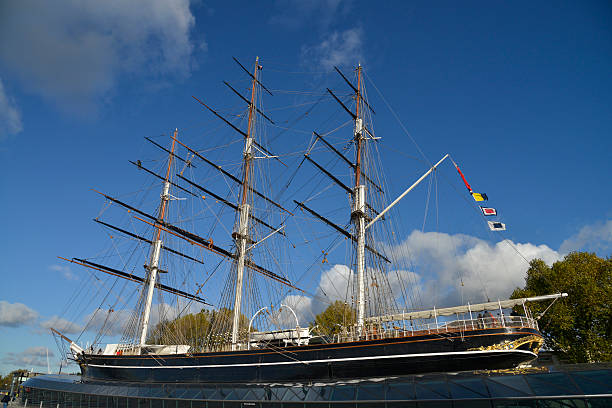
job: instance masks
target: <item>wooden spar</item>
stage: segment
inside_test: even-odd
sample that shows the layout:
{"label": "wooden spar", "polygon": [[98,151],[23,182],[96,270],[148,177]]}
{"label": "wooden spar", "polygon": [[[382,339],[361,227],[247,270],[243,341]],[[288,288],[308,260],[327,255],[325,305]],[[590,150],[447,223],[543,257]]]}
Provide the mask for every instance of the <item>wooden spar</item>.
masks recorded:
{"label": "wooden spar", "polygon": [[[346,77],[338,68],[339,67],[334,66],[334,68],[338,73],[354,91],[356,94],[358,91],[357,89]],[[364,100],[362,96],[360,97],[361,101],[369,108],[372,113],[376,114],[376,113],[372,107]]]}
{"label": "wooden spar", "polygon": [[95,192],[103,196],[107,199],[124,207],[128,209],[144,216],[154,221],[157,221],[157,218],[125,203],[112,197],[98,191],[94,189],[91,189]]}
{"label": "wooden spar", "polygon": [[272,96],[273,96],[272,92],[267,89],[260,81],[243,66],[235,57],[232,57],[235,62],[253,79],[255,83],[259,84],[266,92]]}
{"label": "wooden spar", "polygon": [[320,140],[331,150],[334,152],[347,163],[350,167],[354,168],[355,167],[354,163],[353,163],[339,151],[332,145],[324,139],[321,135],[314,131],[313,130],[313,134]]}
{"label": "wooden spar", "polygon": [[[355,184],[356,188],[360,185],[361,167],[362,145],[363,139],[361,133],[357,139],[357,147],[355,173]],[[353,118],[360,118],[360,102],[361,70],[361,65],[358,68],[358,81],[356,93],[356,112]]]}
{"label": "wooden spar", "polygon": [[[234,255],[230,252],[224,249],[212,244],[212,241],[206,239],[168,223],[164,222],[165,223],[158,228],[165,228],[164,231],[168,232],[173,231],[181,237],[185,239],[190,240],[199,244],[204,248],[232,259]],[[268,270],[249,261],[245,264],[250,268],[282,283],[295,289],[302,290],[290,284],[288,280]],[[138,209],[112,197],[93,189],[92,190],[110,200],[155,222],[159,222],[156,218]],[[144,222],[148,222],[137,217],[134,217]]]}
{"label": "wooden spar", "polygon": [[190,152],[203,161],[219,171],[223,174],[230,178],[232,180],[238,183],[242,182],[236,177],[230,173],[226,171],[220,166],[211,161],[199,153],[183,143],[179,140],[177,140],[177,144],[178,143],[185,148]]}
{"label": "wooden spar", "polygon": [[231,127],[239,133],[245,137],[248,137],[247,134],[227,120],[222,116],[199,99],[196,97],[192,95],[192,97],[216,116],[222,120]]}
{"label": "wooden spar", "polygon": [[[153,244],[153,241],[150,240],[128,231],[94,218],[94,221],[109,228],[113,229],[129,236],[140,240],[149,244]],[[201,260],[197,259],[170,248],[162,244],[162,249],[190,260],[203,264]]]}
{"label": "wooden spar", "polygon": [[355,190],[353,206],[351,213],[351,218],[355,227],[356,241],[356,254],[357,294],[357,327],[360,334],[363,332],[364,325],[366,301],[365,296],[366,267],[365,262],[366,237],[365,220],[366,186],[361,184],[360,178],[362,171],[361,167],[362,163],[364,137],[363,136],[363,121],[360,110],[361,103],[361,64],[357,68],[357,89],[355,95],[355,100],[356,110],[355,115],[354,138],[357,146],[356,153],[355,182]]}
{"label": "wooden spar", "polygon": [[[242,95],[227,82],[223,80],[223,83],[227,86],[238,96],[250,106],[250,101],[247,99]],[[256,111],[260,114],[272,124],[275,124],[274,121],[264,114],[261,110],[256,107],[255,106]]]}
{"label": "wooden spar", "polygon": [[[149,326],[151,307],[152,309],[154,291],[158,284],[159,263],[162,245],[161,236],[162,230],[156,226],[155,238],[151,244],[150,254],[146,277],[146,282],[147,286],[144,306],[142,316],[139,322],[141,330],[139,343],[141,347],[145,345]],[[165,223],[165,217],[169,202],[172,197],[169,192],[171,184],[176,185],[170,182],[170,174],[173,161],[176,144],[178,129],[175,129],[172,139],[171,150],[169,153],[166,175],[163,179],[163,184],[161,196],[160,210],[157,219],[160,224]],[[180,186],[176,186],[183,190]]]}
{"label": "wooden spar", "polygon": [[333,175],[317,163],[312,159],[310,158],[308,154],[305,154],[304,157],[326,175],[341,187],[346,190],[349,194],[353,194],[353,191]]}
{"label": "wooden spar", "polygon": [[417,319],[430,319],[439,316],[450,316],[464,313],[481,312],[481,311],[505,309],[531,302],[536,302],[548,300],[554,300],[568,296],[568,293],[556,293],[558,294],[545,295],[526,298],[522,298],[503,300],[476,304],[472,304],[436,309],[419,311],[368,317],[365,321],[383,323],[387,322]]}
{"label": "wooden spar", "polygon": [[[235,259],[235,255],[228,251],[213,244],[213,242],[189,232],[183,230],[177,227],[165,223],[164,225],[158,227],[165,231],[185,240],[190,243],[201,247],[212,252],[230,259]],[[290,284],[290,281],[248,260],[245,263],[249,268],[266,276],[296,289],[301,290]],[[150,225],[155,225],[147,221],[135,216],[133,217]]]}
{"label": "wooden spar", "polygon": [[235,210],[239,209],[236,205],[228,201],[220,196],[192,181],[179,174],[177,174],[177,178],[178,177],[189,184],[197,188],[207,194],[211,196],[220,202],[227,205],[228,206]]}
{"label": "wooden spar", "polygon": [[[74,343],[73,341],[61,333],[57,330],[53,328],[49,328],[52,332],[56,334],[66,341],[70,343]],[[60,258],[63,259],[65,258]]]}
{"label": "wooden spar", "polygon": [[71,352],[75,354],[80,354],[85,352],[85,350],[79,346],[77,344],[54,328],[50,328],[51,332],[59,336],[64,340],[69,343]]}
{"label": "wooden spar", "polygon": [[328,88],[327,89],[327,90],[332,96],[344,109],[353,119],[356,119],[357,117],[354,113],[350,111],[334,93]]}
{"label": "wooden spar", "polygon": [[[134,165],[152,175],[164,181],[166,181],[164,177],[146,168],[140,163],[129,160],[130,163]],[[168,181],[169,184],[193,196],[197,197],[197,195],[186,189],[173,182]]]}
{"label": "wooden spar", "polygon": [[[194,234],[182,230],[183,234],[174,231],[170,229],[165,226],[160,226],[160,228],[166,232],[184,240],[192,244],[208,250],[215,253],[228,257],[232,257],[232,253],[224,249],[214,245],[212,240],[207,240]],[[156,225],[147,221],[136,216],[134,218],[152,226]]]}
{"label": "wooden spar", "polygon": [[[139,283],[145,283],[146,280],[138,276],[134,275],[103,265],[95,263],[82,259],[77,258],[69,259],[61,257],[57,257],[63,260],[96,270],[131,281]],[[156,283],[155,287],[166,292],[193,300],[206,305],[212,306],[203,299],[199,297],[180,290],[158,283]]]}
{"label": "wooden spar", "polygon": [[184,159],[176,154],[171,152],[171,151],[159,144],[154,141],[148,137],[144,137],[145,139],[162,150],[170,154],[177,159],[183,162],[188,166],[193,167],[197,167],[189,160]]}
{"label": "wooden spar", "polygon": [[[174,232],[176,236],[178,236],[211,251],[229,258],[234,259],[234,255],[230,252],[213,244],[212,241],[206,239],[188,231],[182,229],[166,222],[161,223],[154,217],[125,203],[122,202],[95,190],[93,190],[108,199],[123,206],[128,209],[148,218],[158,224],[156,227],[170,233]],[[288,280],[268,270],[249,261],[246,262],[247,266],[256,271],[263,273],[264,275],[278,279],[285,283],[289,282]],[[137,217],[134,218],[154,226],[155,225]],[[292,284],[288,286],[295,288]]]}
{"label": "wooden spar", "polygon": [[[248,137],[246,133],[241,130],[219,114],[203,102],[194,96],[191,97],[204,106],[215,115],[222,120],[227,124],[246,138]],[[252,144],[268,155],[278,161],[286,167],[288,166],[272,153],[264,147],[253,140]]]}
{"label": "wooden spar", "polygon": [[243,157],[243,167],[242,190],[240,197],[240,204],[238,214],[238,221],[233,236],[235,238],[236,250],[234,256],[236,260],[235,294],[233,307],[231,347],[233,351],[238,347],[239,339],[239,329],[240,317],[242,313],[242,300],[244,281],[244,269],[247,259],[247,244],[249,240],[250,228],[249,224],[251,207],[252,203],[247,195],[251,186],[250,175],[252,171],[251,166],[253,159],[253,143],[254,139],[253,134],[254,112],[257,75],[260,68],[258,56],[255,63],[252,85],[247,126],[247,135],[245,141]]}
{"label": "wooden spar", "polygon": [[433,166],[414,183],[380,213],[365,226],[366,230],[368,228],[394,206],[407,194],[414,188],[426,177],[440,165],[450,154],[446,154],[442,159]]}
{"label": "wooden spar", "polygon": [[[184,147],[190,152],[226,176],[238,184],[242,185],[242,181],[230,173],[225,170],[220,166],[211,161],[193,149],[182,143],[181,141],[177,140],[177,143]],[[281,210],[291,215],[294,215],[290,211],[286,209],[279,204],[270,199],[251,187],[250,189],[254,194],[268,202],[272,204]]]}
{"label": "wooden spar", "polygon": [[[328,142],[320,135],[316,132],[312,131],[315,135],[320,140],[329,148],[344,160],[350,167],[354,169],[356,167],[354,163],[352,162],[347,158],[339,151],[332,145]],[[372,180],[367,176],[363,172],[361,173],[365,179],[373,185],[379,192],[384,194],[384,192],[381,187],[380,187]]]}
{"label": "wooden spar", "polygon": [[[173,231],[181,236],[202,244],[208,248],[213,248],[221,254],[225,256],[232,256],[231,252],[225,250],[225,249],[212,245],[212,241],[206,239],[188,231],[182,229],[166,222],[161,225],[158,219],[138,209],[104,194],[97,191],[96,192],[102,195],[106,198],[114,202],[123,206],[129,210],[133,211],[153,221],[158,224],[157,227],[163,229],[167,232]],[[148,222],[136,217],[135,218],[147,223]],[[149,223],[151,225],[156,226],[154,225]]]}
{"label": "wooden spar", "polygon": [[[294,201],[297,205],[305,210],[328,225],[335,229],[343,235],[355,242],[357,241],[357,238],[347,231],[341,227],[319,214],[302,203],[295,200]],[[389,263],[391,262],[387,257],[368,245],[365,245],[365,248],[382,259]]]}
{"label": "wooden spar", "polygon": [[[179,174],[177,174],[177,178],[178,177],[193,186],[210,195],[222,203],[237,211],[239,207],[209,190],[186,178]],[[251,216],[252,219],[262,225],[274,231],[274,230],[278,229],[268,224],[262,220],[256,217]],[[285,233],[281,231],[280,234],[285,235]]]}

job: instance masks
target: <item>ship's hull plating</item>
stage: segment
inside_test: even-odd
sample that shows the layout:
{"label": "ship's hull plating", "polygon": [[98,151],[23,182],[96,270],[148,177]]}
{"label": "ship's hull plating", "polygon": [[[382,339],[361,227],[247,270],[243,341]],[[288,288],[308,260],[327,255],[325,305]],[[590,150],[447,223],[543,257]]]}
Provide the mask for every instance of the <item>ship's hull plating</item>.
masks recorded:
{"label": "ship's hull plating", "polygon": [[147,356],[125,356],[84,355],[79,358],[83,380],[110,380],[130,382],[169,382],[192,383],[217,382],[286,382],[401,375],[419,373],[509,368],[536,358],[537,344],[528,343],[514,349],[495,348],[490,346],[531,336],[542,337],[538,330],[528,329],[499,328],[463,332],[427,334],[422,335],[345,343],[334,343],[282,348],[209,353]]}

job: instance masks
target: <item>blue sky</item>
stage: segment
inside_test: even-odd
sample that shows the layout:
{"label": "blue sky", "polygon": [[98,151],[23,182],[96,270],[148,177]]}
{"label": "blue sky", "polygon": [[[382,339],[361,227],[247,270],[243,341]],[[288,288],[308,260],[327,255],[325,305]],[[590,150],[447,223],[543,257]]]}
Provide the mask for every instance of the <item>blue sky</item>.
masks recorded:
{"label": "blue sky", "polygon": [[[96,252],[99,230],[88,221],[98,214],[103,204],[90,187],[115,195],[132,190],[133,172],[126,160],[150,155],[151,149],[142,137],[168,134],[176,127],[187,130],[219,125],[190,98],[193,94],[225,109],[231,104],[222,79],[244,87],[247,80],[231,59],[233,55],[250,67],[256,54],[262,58],[266,83],[276,89],[312,89],[319,83],[341,90],[344,85],[331,71],[336,64],[347,73],[360,61],[369,79],[369,96],[376,101],[376,130],[396,152],[385,162],[392,195],[397,195],[426,169],[421,162],[405,157],[422,157],[372,86],[378,88],[430,163],[451,152],[475,190],[487,193],[509,230],[501,237],[509,239],[528,257],[540,256],[552,262],[571,250],[592,250],[600,256],[610,256],[612,236],[612,76],[612,6],[606,1],[564,2],[367,2],[332,0],[217,3],[182,0],[143,2],[4,1],[0,7],[0,140],[2,244],[2,294],[0,298],[0,374],[19,367],[46,369],[46,347],[56,362],[58,351],[44,324],[63,312],[78,270],[59,264],[57,256],[83,256]],[[480,251],[500,263],[507,263],[499,248],[500,238],[482,231],[482,224],[459,223],[450,215],[438,230],[437,242],[456,240],[469,249],[457,257]],[[406,224],[404,244],[423,249],[425,265],[440,257],[428,243],[433,236],[419,233],[424,216],[421,202],[401,209],[418,215]],[[502,289],[509,290],[521,282],[527,264],[518,262]],[[280,149],[306,145],[309,138],[297,133],[281,143]],[[447,164],[443,175],[465,194],[454,170]],[[340,268],[330,266],[318,283],[321,288]],[[424,287],[432,286],[432,279],[422,276]]]}

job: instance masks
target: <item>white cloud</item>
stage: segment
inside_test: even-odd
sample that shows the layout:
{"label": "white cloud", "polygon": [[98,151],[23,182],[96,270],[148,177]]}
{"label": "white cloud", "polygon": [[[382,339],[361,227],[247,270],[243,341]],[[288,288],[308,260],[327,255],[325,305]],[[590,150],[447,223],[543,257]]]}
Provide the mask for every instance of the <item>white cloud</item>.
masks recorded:
{"label": "white cloud", "polygon": [[97,103],[110,95],[120,75],[156,76],[168,74],[181,76],[188,75],[193,46],[190,40],[190,31],[196,21],[189,8],[189,0],[136,0],[128,2],[117,0],[80,2],[69,0],[58,0],[53,2],[24,0],[4,3],[0,19],[0,61],[4,67],[19,77],[24,85],[30,92],[39,94],[66,109],[75,111],[94,110]]}
{"label": "white cloud", "polygon": [[612,250],[612,220],[608,220],[604,222],[599,222],[582,227],[578,233],[563,241],[560,247],[560,252],[567,253],[572,251],[583,250],[597,252],[602,256],[608,256]]}
{"label": "white cloud", "polygon": [[78,280],[78,276],[74,274],[71,270],[69,266],[65,266],[54,264],[49,267],[49,269],[58,272],[60,272],[65,279],[70,280]]}
{"label": "white cloud", "polygon": [[11,327],[17,327],[30,324],[38,317],[38,313],[21,303],[10,303],[6,301],[0,301],[0,326]]}
{"label": "white cloud", "polygon": [[354,277],[353,272],[345,265],[338,264],[322,274],[318,289],[317,290],[317,294],[327,299],[330,304],[337,300],[345,300],[351,283]]}
{"label": "white cloud", "polygon": [[49,350],[45,347],[39,346],[41,347],[35,347],[29,348],[19,353],[14,353],[10,352],[6,353],[2,360],[3,364],[11,365],[22,368],[31,368],[32,366],[45,367],[47,366],[47,354],[49,358],[54,356],[53,350]]}
{"label": "white cloud", "polygon": [[515,243],[509,240],[504,240],[493,245],[486,241],[465,235],[451,235],[443,233],[413,231],[405,241],[394,250],[396,255],[403,259],[409,257],[421,282],[420,299],[424,307],[457,305],[468,301],[472,303],[482,301],[507,298],[515,288],[524,286],[524,281],[529,261],[538,257],[550,264],[562,258],[561,254],[545,245],[536,245],[529,243]]}
{"label": "white cloud", "polygon": [[[442,233],[413,231],[401,244],[393,248],[387,248],[387,253],[393,254],[393,258],[411,267],[390,271],[388,277],[389,284],[395,297],[401,302],[402,291],[406,293],[406,307],[420,309],[449,306],[486,301],[487,297],[492,300],[508,298],[515,288],[524,286],[524,279],[529,266],[528,261],[539,257],[549,264],[562,259],[561,254],[545,245],[536,245],[529,243],[516,243],[507,240],[493,244],[475,237],[459,234],[453,235]],[[336,300],[350,300],[353,288],[354,273],[346,265],[335,265],[322,274],[315,297],[299,296],[292,295],[285,298],[282,302],[293,307],[301,322],[311,322],[315,316]],[[289,326],[294,324],[288,321]]]}
{"label": "white cloud", "polygon": [[77,324],[64,319],[57,316],[53,316],[53,317],[45,321],[40,324],[41,328],[46,329],[52,328],[57,330],[63,334],[77,334],[82,332],[83,327]]}
{"label": "white cloud", "polygon": [[21,114],[13,98],[6,93],[1,77],[0,79],[0,140],[6,136],[16,134],[22,131],[23,129],[21,118]]}
{"label": "white cloud", "polygon": [[319,44],[312,46],[304,46],[301,51],[302,59],[305,64],[319,66],[325,70],[332,70],[334,66],[340,66],[344,65],[355,66],[358,62],[363,62],[362,47],[362,42],[363,32],[361,28],[353,28],[341,32],[335,31],[331,33]]}
{"label": "white cloud", "polygon": [[[308,323],[314,320],[315,314],[313,314],[313,298],[301,295],[288,295],[281,303],[290,307],[295,313],[298,319],[298,321],[301,327],[306,327]],[[295,320],[292,315],[282,313],[279,320],[282,327],[291,327],[295,326]]]}

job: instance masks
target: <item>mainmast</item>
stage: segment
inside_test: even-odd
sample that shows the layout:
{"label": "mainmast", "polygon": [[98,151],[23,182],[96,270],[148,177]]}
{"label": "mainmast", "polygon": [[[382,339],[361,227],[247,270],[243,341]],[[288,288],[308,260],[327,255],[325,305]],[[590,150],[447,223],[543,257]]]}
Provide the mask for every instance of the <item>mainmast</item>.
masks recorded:
{"label": "mainmast", "polygon": [[142,321],[142,329],[139,343],[141,347],[145,345],[148,329],[154,289],[156,284],[158,272],[160,253],[162,247],[161,234],[162,229],[160,226],[164,224],[168,202],[171,197],[169,193],[170,184],[169,180],[172,162],[174,156],[175,144],[177,137],[178,129],[175,129],[173,136],[171,151],[169,157],[166,175],[164,180],[161,198],[161,206],[158,218],[158,222],[155,228],[155,238],[151,244],[150,261],[148,267],[148,284],[146,301]]}
{"label": "mainmast", "polygon": [[354,137],[356,144],[355,186],[353,195],[354,200],[351,217],[355,225],[357,242],[356,260],[358,287],[357,310],[357,321],[359,334],[363,330],[365,315],[365,218],[366,214],[365,209],[365,198],[366,188],[365,184],[361,184],[362,162],[364,137],[363,126],[363,121],[360,115],[361,89],[361,74],[362,68],[360,64],[357,68],[357,86],[355,98],[356,102],[356,110],[354,124]]}
{"label": "mainmast", "polygon": [[247,194],[251,192],[250,184],[253,171],[252,164],[253,156],[252,152],[253,146],[253,135],[255,107],[255,96],[258,72],[261,68],[259,64],[259,58],[257,57],[255,63],[252,85],[251,98],[249,107],[248,124],[243,156],[244,164],[241,198],[239,209],[240,213],[238,227],[238,231],[234,233],[237,245],[237,251],[236,255],[237,263],[236,289],[233,312],[232,333],[232,350],[237,349],[241,311],[244,272],[245,262],[247,254],[247,244],[249,241],[249,230],[250,208]]}

